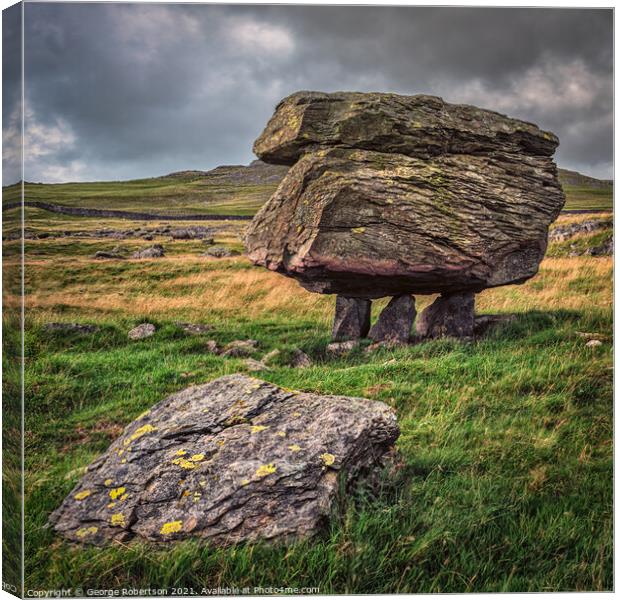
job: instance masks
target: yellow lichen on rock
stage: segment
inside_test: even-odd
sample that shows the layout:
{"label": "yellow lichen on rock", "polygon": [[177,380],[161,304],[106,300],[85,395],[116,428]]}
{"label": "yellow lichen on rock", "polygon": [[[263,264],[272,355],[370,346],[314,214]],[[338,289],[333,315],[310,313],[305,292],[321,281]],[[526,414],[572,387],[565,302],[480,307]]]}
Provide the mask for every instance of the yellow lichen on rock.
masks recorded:
{"label": "yellow lichen on rock", "polygon": [[98,530],[98,528],[94,526],[89,526],[91,527],[81,528],[76,531],[76,536],[79,538],[83,538],[90,535],[94,535]]}
{"label": "yellow lichen on rock", "polygon": [[135,432],[129,437],[129,439],[125,441],[128,442],[133,441],[141,437],[146,434],[156,431],[157,428],[150,424],[147,424],[135,430]]}
{"label": "yellow lichen on rock", "polygon": [[183,449],[180,449],[176,451],[175,455],[178,456],[183,456],[187,454],[187,451]]}
{"label": "yellow lichen on rock", "polygon": [[276,435],[280,437],[286,437],[286,432],[284,431],[278,431]]}
{"label": "yellow lichen on rock", "polygon": [[104,483],[105,486],[110,486],[113,482],[113,480],[109,478],[105,480]]}
{"label": "yellow lichen on rock", "polygon": [[320,457],[326,466],[330,466],[334,464],[335,460],[335,456],[333,454],[327,453],[323,453]]}
{"label": "yellow lichen on rock", "polygon": [[74,495],[74,498],[79,501],[80,501],[91,495],[91,490],[84,490],[80,492],[79,492]]}
{"label": "yellow lichen on rock", "polygon": [[244,478],[241,482],[242,487],[243,486],[245,486],[249,485],[250,481],[251,480],[245,479]]}
{"label": "yellow lichen on rock", "polygon": [[206,455],[202,453],[198,453],[191,456],[190,460],[196,462],[198,462],[204,460],[205,456]]}
{"label": "yellow lichen on rock", "polygon": [[124,527],[126,523],[125,518],[125,516],[121,513],[116,513],[111,516],[110,522],[112,526],[115,526]]}
{"label": "yellow lichen on rock", "polygon": [[190,470],[196,468],[197,464],[193,462],[182,457],[181,457],[172,461],[172,463],[184,469]]}
{"label": "yellow lichen on rock", "polygon": [[160,531],[160,535],[167,535],[179,532],[182,528],[183,521],[180,520],[164,523]]}
{"label": "yellow lichen on rock", "polygon": [[255,475],[262,478],[274,473],[278,470],[277,469],[273,462],[265,465],[261,465],[256,471]]}
{"label": "yellow lichen on rock", "polygon": [[288,446],[288,449],[293,452],[297,452],[301,451],[301,447],[300,446],[296,444],[293,444]]}
{"label": "yellow lichen on rock", "polygon": [[112,500],[115,500],[120,497],[126,492],[126,488],[124,487],[119,487],[111,490],[110,489],[109,495]]}
{"label": "yellow lichen on rock", "polygon": [[257,433],[262,431],[268,428],[268,426],[260,425],[253,425],[251,428],[251,432],[253,433]]}

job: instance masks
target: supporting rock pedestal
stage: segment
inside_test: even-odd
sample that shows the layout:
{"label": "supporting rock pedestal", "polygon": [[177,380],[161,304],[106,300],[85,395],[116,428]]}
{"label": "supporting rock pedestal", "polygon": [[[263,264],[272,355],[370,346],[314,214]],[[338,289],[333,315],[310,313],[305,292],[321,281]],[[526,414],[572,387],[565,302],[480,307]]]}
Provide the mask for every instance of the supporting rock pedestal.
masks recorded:
{"label": "supporting rock pedestal", "polygon": [[417,334],[424,338],[452,337],[459,338],[472,337],[474,333],[474,292],[469,292],[450,294],[443,294],[421,313],[416,325]]}
{"label": "supporting rock pedestal", "polygon": [[416,314],[414,298],[410,295],[401,295],[393,297],[381,313],[377,321],[370,330],[369,337],[376,342],[390,342],[407,343],[409,339],[412,327]]}
{"label": "supporting rock pedestal", "polygon": [[334,341],[354,340],[366,337],[370,328],[371,301],[366,299],[345,297],[345,296],[338,295],[336,299],[336,306],[334,322],[332,332],[332,337]]}

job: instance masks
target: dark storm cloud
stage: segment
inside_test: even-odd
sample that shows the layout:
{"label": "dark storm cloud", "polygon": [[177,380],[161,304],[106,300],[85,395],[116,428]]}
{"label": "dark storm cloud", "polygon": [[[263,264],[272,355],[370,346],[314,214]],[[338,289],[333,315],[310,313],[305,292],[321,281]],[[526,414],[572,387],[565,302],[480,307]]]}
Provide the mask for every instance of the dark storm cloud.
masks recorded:
{"label": "dark storm cloud", "polygon": [[438,94],[450,101],[473,103],[535,122],[557,133],[562,141],[557,156],[560,165],[604,177],[611,177],[612,143],[612,11],[602,10],[260,6],[27,3],[26,9],[27,180],[105,179],[153,176],[180,169],[206,169],[223,163],[246,163],[252,159],[251,146],[280,98],[299,89],[384,91]]}

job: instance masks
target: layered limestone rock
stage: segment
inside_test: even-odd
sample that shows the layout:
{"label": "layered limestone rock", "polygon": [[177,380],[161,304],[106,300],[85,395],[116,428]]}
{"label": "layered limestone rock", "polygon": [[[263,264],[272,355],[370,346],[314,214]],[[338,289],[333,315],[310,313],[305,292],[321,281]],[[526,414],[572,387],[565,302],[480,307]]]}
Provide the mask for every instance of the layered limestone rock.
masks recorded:
{"label": "layered limestone rock", "polygon": [[535,275],[546,250],[548,228],[563,207],[564,197],[551,156],[558,143],[557,137],[531,124],[471,106],[449,104],[437,97],[384,94],[298,92],[282,101],[253,148],[263,161],[293,165],[275,193],[254,218],[245,238],[248,257],[255,263],[296,279],[309,291],[342,295],[346,298],[372,299],[387,296],[440,293],[449,295],[478,292],[486,288],[523,282]]}
{"label": "layered limestone rock", "polygon": [[125,541],[135,537],[155,541],[169,541],[192,537],[204,538],[221,545],[256,539],[277,540],[297,539],[315,533],[328,517],[339,487],[375,469],[400,434],[393,410],[382,403],[362,399],[287,391],[257,379],[234,374],[169,396],[128,426],[107,452],[90,465],[85,475],[50,518],[57,533],[70,540],[100,545],[114,540]]}

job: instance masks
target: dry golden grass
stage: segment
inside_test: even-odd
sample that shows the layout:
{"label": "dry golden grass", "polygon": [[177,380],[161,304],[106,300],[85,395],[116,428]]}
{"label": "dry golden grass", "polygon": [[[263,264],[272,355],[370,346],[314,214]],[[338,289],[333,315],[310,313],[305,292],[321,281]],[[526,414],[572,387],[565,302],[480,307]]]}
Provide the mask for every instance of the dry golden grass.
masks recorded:
{"label": "dry golden grass", "polygon": [[[333,298],[305,291],[293,280],[260,268],[248,268],[247,259],[242,257],[222,260],[200,258],[193,255],[178,255],[156,261],[125,261],[130,264],[145,264],[145,269],[135,276],[114,277],[115,264],[82,258],[71,260],[72,280],[63,281],[62,273],[65,259],[36,260],[27,262],[31,290],[38,290],[27,295],[26,305],[41,318],[48,318],[61,308],[97,317],[121,313],[130,316],[168,317],[173,314],[206,319],[215,316],[222,318],[264,318],[294,314],[298,318],[308,318],[329,323],[333,309]],[[541,310],[610,308],[612,304],[613,262],[611,258],[545,258],[538,275],[522,285],[502,287],[484,291],[477,296],[477,310],[481,312],[520,312],[530,310]],[[418,296],[418,312],[433,300],[431,296]],[[7,302],[19,304],[19,297],[8,297]]]}

